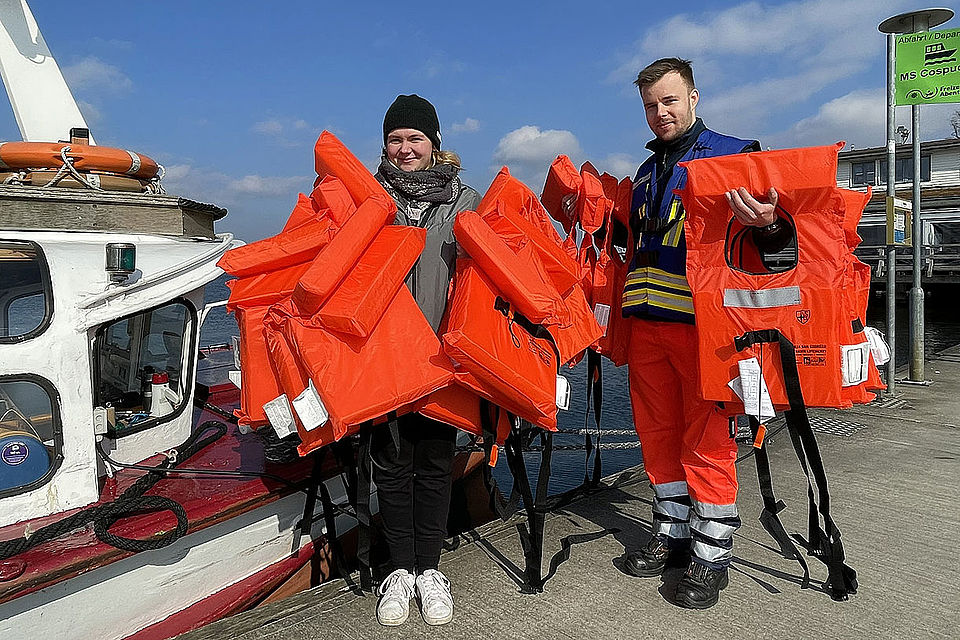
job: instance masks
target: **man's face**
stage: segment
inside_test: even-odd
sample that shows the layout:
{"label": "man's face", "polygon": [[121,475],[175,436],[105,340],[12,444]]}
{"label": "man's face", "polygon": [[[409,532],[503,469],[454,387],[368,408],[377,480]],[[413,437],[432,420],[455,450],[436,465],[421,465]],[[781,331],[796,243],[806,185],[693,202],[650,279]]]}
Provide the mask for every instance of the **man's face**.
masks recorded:
{"label": "man's face", "polygon": [[662,141],[667,142],[674,140],[686,132],[692,125],[696,118],[695,110],[699,97],[698,90],[689,88],[678,72],[669,72],[656,82],[641,89],[640,94],[643,101],[647,123],[656,137]]}

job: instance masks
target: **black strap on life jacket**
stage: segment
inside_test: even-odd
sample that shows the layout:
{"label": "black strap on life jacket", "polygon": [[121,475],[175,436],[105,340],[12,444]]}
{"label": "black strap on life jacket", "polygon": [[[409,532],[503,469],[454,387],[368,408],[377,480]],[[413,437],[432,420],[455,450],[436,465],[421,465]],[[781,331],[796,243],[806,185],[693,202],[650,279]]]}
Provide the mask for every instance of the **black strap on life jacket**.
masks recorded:
{"label": "black strap on life jacket", "polygon": [[[787,337],[774,328],[748,332],[733,341],[738,352],[756,344],[778,343],[785,388],[790,408],[785,414],[788,431],[808,484],[808,538],[796,534],[792,537],[812,556],[824,563],[828,569],[828,579],[825,585],[834,601],[843,601],[856,592],[858,587],[855,571],[844,562],[845,558],[840,532],[830,515],[829,505],[830,499],[825,471],[817,442],[807,415],[798,373],[794,346]],[[765,506],[761,522],[779,543],[784,531],[778,515],[784,506],[773,494],[768,462],[764,451],[764,456],[758,455],[757,460]],[[808,574],[804,563],[805,572],[804,587],[808,582]],[[766,469],[761,469],[761,458]],[[817,492],[813,487],[813,481],[817,486]],[[823,528],[819,525],[822,516]]]}
{"label": "black strap on life jacket", "polygon": [[519,341],[513,333],[513,324],[520,326],[533,337],[545,340],[550,344],[556,358],[557,373],[561,364],[561,358],[559,350],[553,337],[545,326],[531,321],[518,311],[514,311],[511,315],[511,304],[505,299],[498,295],[495,301],[495,309],[509,319],[508,329],[514,341],[514,345],[519,348]]}
{"label": "black strap on life jacket", "polygon": [[[548,510],[547,495],[551,467],[552,449],[552,433],[545,430],[530,428],[524,429],[521,421],[515,421],[510,434],[505,443],[508,464],[514,477],[515,487],[520,491],[527,517],[527,523],[517,523],[517,528],[525,558],[524,583],[520,589],[525,593],[539,593],[543,591],[544,581],[542,571],[543,543],[545,517]],[[529,482],[523,453],[525,442],[532,439],[540,437],[542,448],[535,496],[532,491]]]}
{"label": "black strap on life jacket", "polygon": [[[322,507],[326,531],[325,538],[331,553],[332,568],[347,584],[352,591],[359,592],[359,587],[351,581],[350,572],[337,531],[336,522],[337,507],[334,503],[322,476],[322,468],[329,451],[333,450],[334,455],[341,466],[354,464],[352,451],[349,452],[349,457],[345,459],[339,452],[343,450],[344,445],[350,448],[350,442],[339,442],[323,448],[312,454],[313,464],[310,483],[306,492],[303,517],[297,527],[300,533],[294,540],[295,548],[301,536],[310,534],[315,519],[314,513],[318,497]],[[315,540],[315,553],[318,551]]]}
{"label": "black strap on life jacket", "polygon": [[[592,349],[587,348],[587,357],[586,402],[584,429],[585,446],[584,471],[584,487],[592,489],[598,487],[602,479],[601,434],[601,424],[603,391],[602,370],[600,354]],[[596,432],[596,447],[594,448],[591,432],[588,427],[591,408],[591,399]],[[594,454],[592,479],[589,473],[589,461],[592,451]]]}

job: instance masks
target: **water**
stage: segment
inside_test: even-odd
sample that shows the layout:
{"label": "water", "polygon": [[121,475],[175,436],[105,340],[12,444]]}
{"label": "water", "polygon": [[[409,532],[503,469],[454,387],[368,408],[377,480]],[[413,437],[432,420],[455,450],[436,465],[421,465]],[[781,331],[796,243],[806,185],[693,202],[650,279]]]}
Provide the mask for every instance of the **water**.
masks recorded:
{"label": "water", "polygon": [[[626,367],[616,368],[605,357],[602,362],[604,384],[601,429],[605,431],[632,429]],[[960,317],[955,312],[949,295],[936,295],[927,299],[925,319],[925,350],[928,356],[960,342]],[[584,479],[584,451],[554,451],[549,493],[556,494],[578,486]],[[586,360],[572,368],[561,371],[571,382],[572,394],[570,410],[559,412],[558,420],[560,429],[582,429],[585,425],[586,399]],[[211,311],[201,332],[201,346],[227,343],[239,332],[233,317],[220,308]],[[639,448],[605,450],[602,455],[604,475],[610,475],[639,464],[641,460]],[[907,363],[909,355],[908,325],[909,309],[906,304],[898,304],[896,311],[897,342],[896,359],[898,365]],[[885,331],[886,319],[885,304],[882,298],[872,298],[866,323]],[[207,302],[226,299],[229,293],[224,276],[207,287]],[[495,476],[503,491],[509,491],[510,483],[509,469],[504,458],[495,470]],[[526,460],[531,482],[535,482],[539,463],[539,453],[527,453]],[[583,437],[578,435],[557,434],[554,439],[555,445],[583,444]],[[608,435],[603,438],[603,442],[636,442],[636,435]],[[587,427],[595,429],[593,415]]]}

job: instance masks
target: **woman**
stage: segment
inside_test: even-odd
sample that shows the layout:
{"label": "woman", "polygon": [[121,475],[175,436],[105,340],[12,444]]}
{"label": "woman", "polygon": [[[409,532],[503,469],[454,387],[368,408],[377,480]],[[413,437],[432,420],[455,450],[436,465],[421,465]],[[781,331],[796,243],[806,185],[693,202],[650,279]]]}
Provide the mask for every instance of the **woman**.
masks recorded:
{"label": "woman", "polygon": [[[372,442],[373,472],[383,526],[394,570],[380,585],[377,618],[382,625],[399,625],[408,618],[410,600],[416,593],[425,623],[433,625],[445,624],[453,618],[453,601],[448,580],[437,568],[446,530],[451,491],[451,467],[455,449],[456,429],[415,413],[399,418],[399,442],[394,442],[388,429],[376,429]],[[384,152],[376,177],[397,203],[396,224],[426,228],[426,247],[406,282],[429,323],[437,331],[445,310],[449,286],[454,273],[457,249],[452,229],[457,212],[476,209],[481,196],[459,180],[460,162],[458,155],[442,150],[439,120],[432,103],[414,94],[398,96],[385,115],[383,126]]]}

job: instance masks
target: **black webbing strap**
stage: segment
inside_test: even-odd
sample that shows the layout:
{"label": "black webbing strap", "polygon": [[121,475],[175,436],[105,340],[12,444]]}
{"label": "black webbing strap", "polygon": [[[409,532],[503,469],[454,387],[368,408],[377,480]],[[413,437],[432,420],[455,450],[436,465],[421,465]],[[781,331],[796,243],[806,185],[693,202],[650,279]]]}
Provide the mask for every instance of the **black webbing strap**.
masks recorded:
{"label": "black webbing strap", "polygon": [[[786,506],[784,502],[777,499],[774,493],[772,482],[772,478],[765,440],[759,448],[754,449],[760,491],[764,506],[759,519],[763,527],[778,544],[784,557],[797,560],[803,570],[801,588],[809,588],[809,569],[807,563],[780,521],[779,514]],[[750,427],[755,439],[759,430],[759,421],[750,416]]]}
{"label": "black webbing strap", "polygon": [[[315,508],[319,489],[319,485],[323,485],[321,471],[323,462],[327,454],[327,448],[323,447],[319,451],[312,454],[313,465],[311,474],[310,483],[307,488],[304,506],[304,510],[302,518],[298,524],[299,535],[295,537],[294,544],[296,547],[300,538],[311,533]],[[325,516],[327,510],[326,505],[323,505]]]}
{"label": "black webbing strap", "polygon": [[538,429],[542,445],[541,460],[537,484],[536,497],[532,492],[527,475],[526,465],[523,457],[524,441],[527,435],[516,421],[505,444],[508,463],[514,478],[515,486],[521,495],[527,515],[527,524],[517,523],[517,528],[525,558],[525,583],[521,590],[526,593],[538,593],[543,591],[544,580],[542,574],[543,541],[546,507],[545,507],[551,467],[552,449],[552,433]]}
{"label": "black webbing strap", "polygon": [[360,438],[357,456],[357,477],[354,506],[358,523],[357,556],[360,578],[360,587],[362,591],[373,591],[371,564],[372,530],[372,517],[370,507],[370,497],[372,482],[372,452],[371,447],[374,426],[369,422],[361,428],[359,434]]}
{"label": "black webbing strap", "polygon": [[[602,479],[601,438],[601,423],[603,394],[602,373],[600,354],[592,349],[587,349],[587,361],[586,400],[584,430],[585,437],[584,480],[584,486],[588,488],[596,488]],[[596,432],[596,445],[593,463],[593,475],[591,479],[589,472],[589,458],[594,449],[591,432],[588,427],[591,408],[591,399]]]}
{"label": "black webbing strap", "polygon": [[[518,510],[521,499],[520,493],[517,489],[517,479],[514,480],[509,499],[505,499],[493,475],[493,468],[490,464],[497,436],[496,431],[502,409],[485,399],[480,398],[480,417],[483,442],[482,443],[486,464],[484,464],[482,473],[485,486],[490,497],[490,508],[504,523]],[[508,414],[510,421],[514,418]]]}
{"label": "black webbing strap", "polygon": [[[509,319],[510,325],[509,329],[512,335],[512,324],[517,324],[533,337],[545,340],[550,344],[556,358],[556,365],[558,374],[561,363],[560,353],[553,336],[545,326],[531,321],[518,311],[513,311],[511,316],[511,306],[509,302],[502,297],[498,296],[495,301],[495,309]],[[513,335],[515,346],[519,347],[519,343]]]}
{"label": "black webbing strap", "polygon": [[[343,469],[345,465],[353,466],[354,462],[352,453],[349,449],[349,442],[340,442],[321,448],[319,452],[314,454],[314,465],[312,475],[312,483],[308,490],[307,498],[305,502],[304,518],[302,522],[312,522],[316,499],[319,498],[323,511],[323,516],[326,530],[325,539],[330,548],[331,558],[333,569],[347,584],[350,589],[355,592],[361,591],[353,582],[350,576],[350,570],[337,532],[336,521],[337,508],[322,477],[322,467],[328,451],[332,449],[334,456]],[[345,457],[340,453],[347,449],[348,456]]]}
{"label": "black webbing strap", "polygon": [[[829,507],[830,499],[825,471],[817,442],[807,415],[798,373],[794,345],[775,328],[745,333],[733,341],[738,352],[757,343],[778,343],[783,377],[790,410],[785,413],[786,421],[794,448],[808,482],[808,540],[795,534],[794,539],[806,549],[808,554],[822,561],[828,567],[828,578],[826,585],[833,600],[841,601],[856,593],[858,587],[855,570],[846,565],[840,531],[830,516]],[[823,519],[824,525],[821,529],[819,514]],[[813,486],[814,480],[817,486],[816,495]],[[771,517],[779,519],[774,512]]]}

